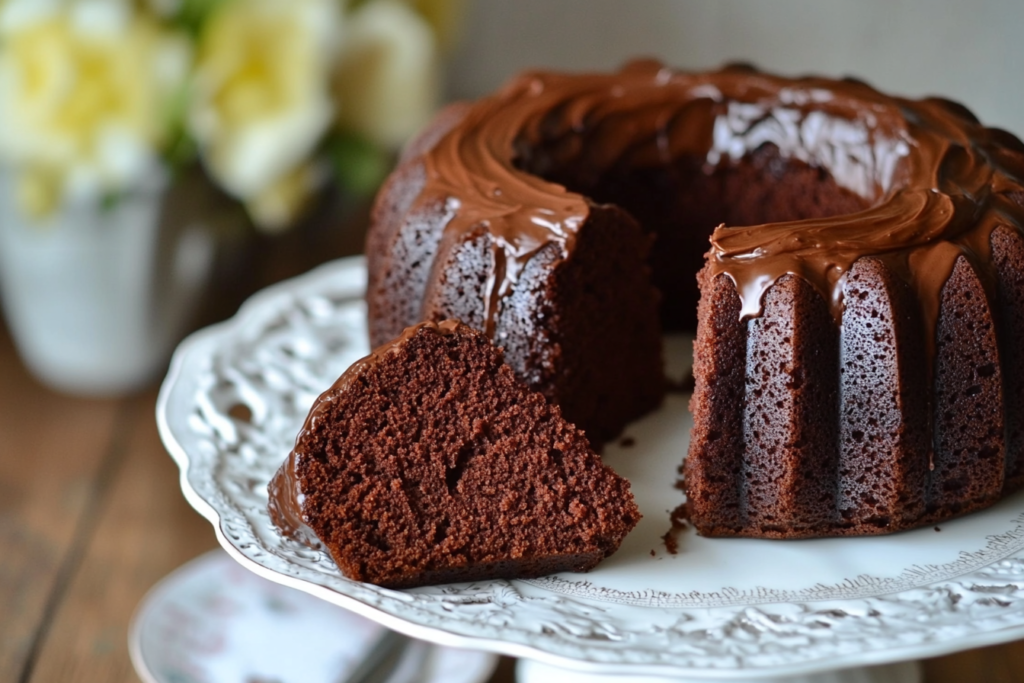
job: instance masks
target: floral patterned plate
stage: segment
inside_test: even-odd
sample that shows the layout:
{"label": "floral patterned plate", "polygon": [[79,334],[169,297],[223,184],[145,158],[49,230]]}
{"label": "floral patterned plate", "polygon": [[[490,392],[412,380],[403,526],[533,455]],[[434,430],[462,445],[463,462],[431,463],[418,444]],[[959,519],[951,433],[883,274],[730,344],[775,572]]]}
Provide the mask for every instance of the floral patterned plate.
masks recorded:
{"label": "floral patterned plate", "polygon": [[[172,573],[151,590],[138,608],[130,630],[129,647],[133,663],[143,683],[345,683],[387,631],[382,626],[342,608],[259,577],[241,567],[221,550],[205,554]],[[404,649],[396,648],[392,655],[398,661],[382,668],[377,680],[387,683],[482,683],[493,673],[498,657],[489,653],[436,646],[412,640]]]}
{"label": "floral patterned plate", "polygon": [[[367,353],[363,293],[365,274],[361,258],[333,263],[257,294],[232,320],[198,332],[180,345],[159,396],[157,414],[162,439],[180,467],[183,494],[214,526],[222,545],[239,563],[266,578],[302,590],[406,634],[443,644],[484,649],[593,672],[729,678],[797,675],[843,667],[901,661],[1024,637],[1024,495],[1014,496],[987,510],[939,525],[884,537],[790,541],[702,538],[690,531],[677,533],[678,553],[670,553],[661,537],[670,529],[669,511],[682,501],[673,480],[689,441],[688,395],[671,394],[659,411],[629,426],[625,439],[606,448],[605,460],[630,480],[644,518],[617,553],[587,575],[566,573],[529,581],[488,581],[394,591],[352,581],[342,576],[328,556],[279,535],[266,513],[266,484],[286,456],[311,402],[352,362]],[[678,376],[687,371],[691,346],[686,338],[668,338],[668,374]]]}

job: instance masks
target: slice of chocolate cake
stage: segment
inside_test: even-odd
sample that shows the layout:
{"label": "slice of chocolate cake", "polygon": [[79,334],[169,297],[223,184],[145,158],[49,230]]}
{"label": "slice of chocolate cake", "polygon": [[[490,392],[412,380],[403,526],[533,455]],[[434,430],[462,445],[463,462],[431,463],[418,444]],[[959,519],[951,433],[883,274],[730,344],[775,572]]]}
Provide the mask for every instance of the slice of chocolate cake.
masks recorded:
{"label": "slice of chocolate cake", "polygon": [[503,360],[502,353],[482,334],[456,321],[415,325],[352,366],[313,406],[289,457],[270,484],[270,514],[282,531],[303,539],[308,528],[319,538],[347,577],[392,588],[492,578],[534,577],[561,571],[587,571],[615,550],[640,517],[626,481],[602,464],[582,432],[562,418],[559,409],[520,382]]}

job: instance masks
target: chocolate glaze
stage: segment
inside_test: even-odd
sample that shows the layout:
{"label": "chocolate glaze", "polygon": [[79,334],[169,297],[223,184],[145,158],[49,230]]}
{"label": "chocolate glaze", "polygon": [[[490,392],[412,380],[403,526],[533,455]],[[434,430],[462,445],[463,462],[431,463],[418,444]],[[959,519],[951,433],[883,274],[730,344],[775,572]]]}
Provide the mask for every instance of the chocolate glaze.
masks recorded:
{"label": "chocolate glaze", "polygon": [[775,77],[740,66],[709,73],[684,73],[647,60],[630,64],[619,73],[572,75],[537,72],[521,75],[496,94],[469,107],[463,119],[423,156],[428,182],[419,202],[445,201],[452,210],[442,240],[456,244],[481,227],[492,235],[495,267],[487,282],[486,330],[492,337],[499,300],[510,292],[525,264],[543,248],[554,243],[568,259],[578,230],[590,214],[591,200],[530,172],[533,151],[552,141],[598,130],[599,146],[585,149],[595,174],[627,158],[633,163],[669,164],[687,154],[705,159],[707,173],[736,162],[765,143],[775,145],[781,154],[827,170],[838,185],[864,197],[870,208],[854,214],[752,226],[718,226],[706,258],[712,275],[725,274],[737,285],[743,318],[758,316],[768,287],[788,273],[812,284],[828,302],[837,325],[841,320],[843,278],[858,258],[875,256],[913,286],[920,300],[929,344],[933,344],[941,290],[959,256],[967,257],[985,282],[993,280],[989,238],[998,225],[1024,230],[1024,146],[1010,134],[981,126],[964,107],[939,99],[910,100],[887,96],[858,81]]}
{"label": "chocolate glaze", "polygon": [[298,541],[315,548],[320,545],[316,535],[308,525],[303,510],[305,500],[298,469],[305,454],[300,446],[306,434],[316,428],[317,422],[324,418],[330,404],[338,394],[343,392],[367,370],[388,354],[422,331],[446,336],[456,334],[462,323],[456,320],[447,320],[439,323],[425,322],[408,328],[397,338],[375,349],[368,355],[352,364],[333,385],[318,397],[311,408],[296,438],[295,446],[268,486],[269,501],[268,508],[272,522],[286,535]]}

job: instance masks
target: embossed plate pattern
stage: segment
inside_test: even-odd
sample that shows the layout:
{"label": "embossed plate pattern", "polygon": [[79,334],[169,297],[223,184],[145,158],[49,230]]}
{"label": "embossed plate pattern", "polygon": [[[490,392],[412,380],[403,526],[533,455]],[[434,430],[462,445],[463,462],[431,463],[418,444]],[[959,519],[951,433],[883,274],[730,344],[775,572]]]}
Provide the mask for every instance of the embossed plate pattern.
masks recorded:
{"label": "embossed plate pattern", "polygon": [[[885,537],[782,542],[744,539],[705,539],[684,531],[679,554],[669,554],[659,538],[668,528],[667,512],[681,500],[671,483],[688,438],[687,396],[671,395],[662,409],[626,430],[636,445],[610,445],[603,457],[629,480],[645,517],[616,554],[588,575],[563,574],[530,581],[492,581],[395,591],[346,580],[327,556],[282,537],[268,521],[265,486],[286,455],[310,404],[350,363],[366,353],[363,262],[358,258],[338,261],[259,293],[231,320],[196,333],[180,345],[160,393],[157,415],[161,436],[181,469],[181,487],[188,501],[213,523],[222,546],[239,562],[260,575],[350,609],[401,632],[447,645],[484,649],[599,672],[735,678],[789,675],[927,656],[1024,637],[1024,496],[1015,496],[986,511],[941,525]],[[688,341],[672,337],[668,343],[669,372],[680,373],[688,362]]]}

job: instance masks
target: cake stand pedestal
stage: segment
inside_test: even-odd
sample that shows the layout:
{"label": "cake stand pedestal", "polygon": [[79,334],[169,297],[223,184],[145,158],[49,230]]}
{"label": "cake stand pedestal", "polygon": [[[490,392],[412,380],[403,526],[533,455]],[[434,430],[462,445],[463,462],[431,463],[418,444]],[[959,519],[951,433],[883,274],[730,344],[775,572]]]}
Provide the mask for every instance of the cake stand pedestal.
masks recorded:
{"label": "cake stand pedestal", "polygon": [[[922,683],[922,667],[915,661],[876,666],[850,668],[829,672],[794,676],[729,679],[735,681],[756,681],[760,683]],[[541,663],[533,660],[521,659],[516,664],[516,683],[720,683],[721,678],[684,677],[658,677],[585,673]]]}
{"label": "cake stand pedestal", "polygon": [[[915,681],[914,660],[1024,638],[1024,492],[982,511],[938,525],[887,536],[786,541],[702,538],[690,530],[674,531],[679,552],[670,552],[662,538],[670,528],[669,513],[682,499],[673,483],[691,428],[687,395],[670,394],[660,410],[629,426],[624,442],[607,445],[602,459],[628,480],[644,517],[615,553],[589,574],[560,574],[529,580],[473,582],[395,591],[346,579],[326,554],[281,536],[267,515],[267,484],[286,456],[313,400],[352,363],[367,353],[363,292],[365,273],[361,259],[341,260],[259,293],[232,320],[196,333],[180,345],[158,398],[157,417],[162,440],[180,467],[182,491],[189,502],[212,523],[222,545],[237,562],[259,575],[356,612],[400,633],[443,645],[500,653],[524,659],[518,674],[522,683],[631,680],[698,681],[710,680],[863,681]],[[667,374],[678,378],[691,362],[689,339],[667,338]]]}

